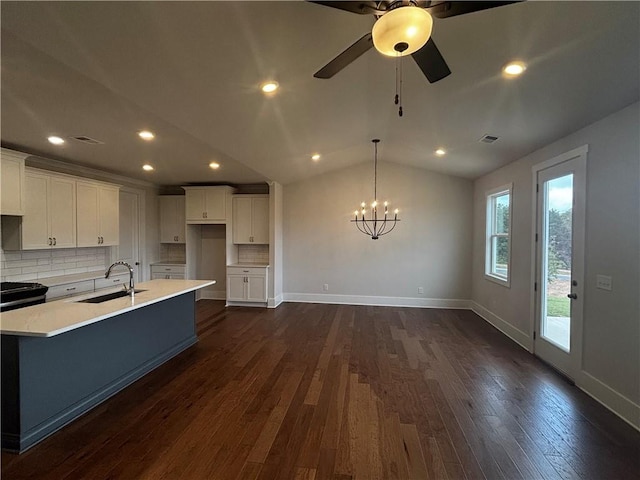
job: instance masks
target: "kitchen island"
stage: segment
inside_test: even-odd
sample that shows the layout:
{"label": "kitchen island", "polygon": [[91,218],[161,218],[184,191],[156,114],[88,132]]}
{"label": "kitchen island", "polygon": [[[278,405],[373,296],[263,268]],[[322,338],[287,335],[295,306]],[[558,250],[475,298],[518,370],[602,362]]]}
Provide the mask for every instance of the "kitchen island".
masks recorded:
{"label": "kitchen island", "polygon": [[2,337],[2,448],[22,452],[113,395],[190,346],[197,342],[195,327],[195,291],[211,285],[216,281],[180,280],[153,280],[135,286],[139,293],[98,303],[82,303],[87,299],[105,294],[103,292],[74,297],[3,313],[0,322]]}

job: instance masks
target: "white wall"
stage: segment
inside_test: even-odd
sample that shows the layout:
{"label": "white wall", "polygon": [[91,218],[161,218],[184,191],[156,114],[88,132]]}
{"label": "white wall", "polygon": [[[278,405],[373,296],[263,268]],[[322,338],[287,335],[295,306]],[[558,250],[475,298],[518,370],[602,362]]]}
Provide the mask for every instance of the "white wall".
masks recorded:
{"label": "white wall", "polygon": [[[583,370],[582,378],[577,379],[578,384],[605,403],[620,402],[618,413],[635,412],[640,401],[640,151],[640,104],[636,103],[476,181],[474,196],[474,240],[472,301],[498,318],[498,326],[530,347],[532,327],[530,318],[531,298],[532,166],[588,143],[586,211]],[[484,279],[485,192],[489,189],[513,181],[512,266],[511,288],[505,288]],[[613,276],[613,291],[609,292],[595,288],[597,273]],[[640,426],[640,417],[629,420]]]}
{"label": "white wall", "polygon": [[[291,300],[414,305],[431,306],[435,305],[464,306],[470,297],[472,212],[472,181],[385,162],[378,162],[378,201],[390,201],[392,209],[399,208],[401,220],[392,233],[374,240],[359,232],[350,221],[361,202],[371,203],[373,195],[373,166],[371,161],[355,166],[284,186],[284,297]],[[329,292],[323,292],[323,284],[329,284]],[[418,294],[418,287],[424,288],[424,294]]]}
{"label": "white wall", "polygon": [[270,267],[269,271],[268,306],[271,308],[277,307],[282,301],[283,297],[283,189],[282,185],[276,182],[269,183],[270,195],[270,238],[269,259]]}

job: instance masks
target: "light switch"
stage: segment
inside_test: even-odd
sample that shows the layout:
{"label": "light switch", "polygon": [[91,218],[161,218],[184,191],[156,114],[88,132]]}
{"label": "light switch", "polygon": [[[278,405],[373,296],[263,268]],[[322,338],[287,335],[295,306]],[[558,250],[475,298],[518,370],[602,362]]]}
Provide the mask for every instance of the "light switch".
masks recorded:
{"label": "light switch", "polygon": [[613,290],[612,289],[612,277],[610,276],[602,275],[598,274],[597,276],[596,274],[596,286],[597,288],[609,291]]}

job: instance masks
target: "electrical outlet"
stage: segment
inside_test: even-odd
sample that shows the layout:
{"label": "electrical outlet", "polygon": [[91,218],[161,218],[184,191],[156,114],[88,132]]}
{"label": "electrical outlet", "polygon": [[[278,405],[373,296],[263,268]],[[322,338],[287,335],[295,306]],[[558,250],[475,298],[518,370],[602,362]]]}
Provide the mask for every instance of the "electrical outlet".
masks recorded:
{"label": "electrical outlet", "polygon": [[419,287],[417,288],[418,294],[424,294],[424,290],[423,287]]}
{"label": "electrical outlet", "polygon": [[612,289],[612,277],[610,276],[602,275],[598,274],[597,276],[596,274],[596,286],[597,288],[609,291],[613,290]]}
{"label": "electrical outlet", "polygon": [[329,285],[325,283],[324,285],[323,283],[323,291],[328,291],[329,289]]}

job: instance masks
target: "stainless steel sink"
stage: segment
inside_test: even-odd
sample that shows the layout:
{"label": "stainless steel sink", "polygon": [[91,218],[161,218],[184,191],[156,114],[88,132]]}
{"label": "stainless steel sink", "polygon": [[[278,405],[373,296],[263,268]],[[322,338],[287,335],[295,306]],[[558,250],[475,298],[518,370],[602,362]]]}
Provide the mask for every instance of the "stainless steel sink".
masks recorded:
{"label": "stainless steel sink", "polygon": [[[76,303],[101,303],[115,299],[130,296],[130,293],[123,290],[121,291],[113,292],[111,293],[89,298],[87,299],[77,301]],[[134,293],[143,292],[147,290],[139,289],[134,289]]]}

